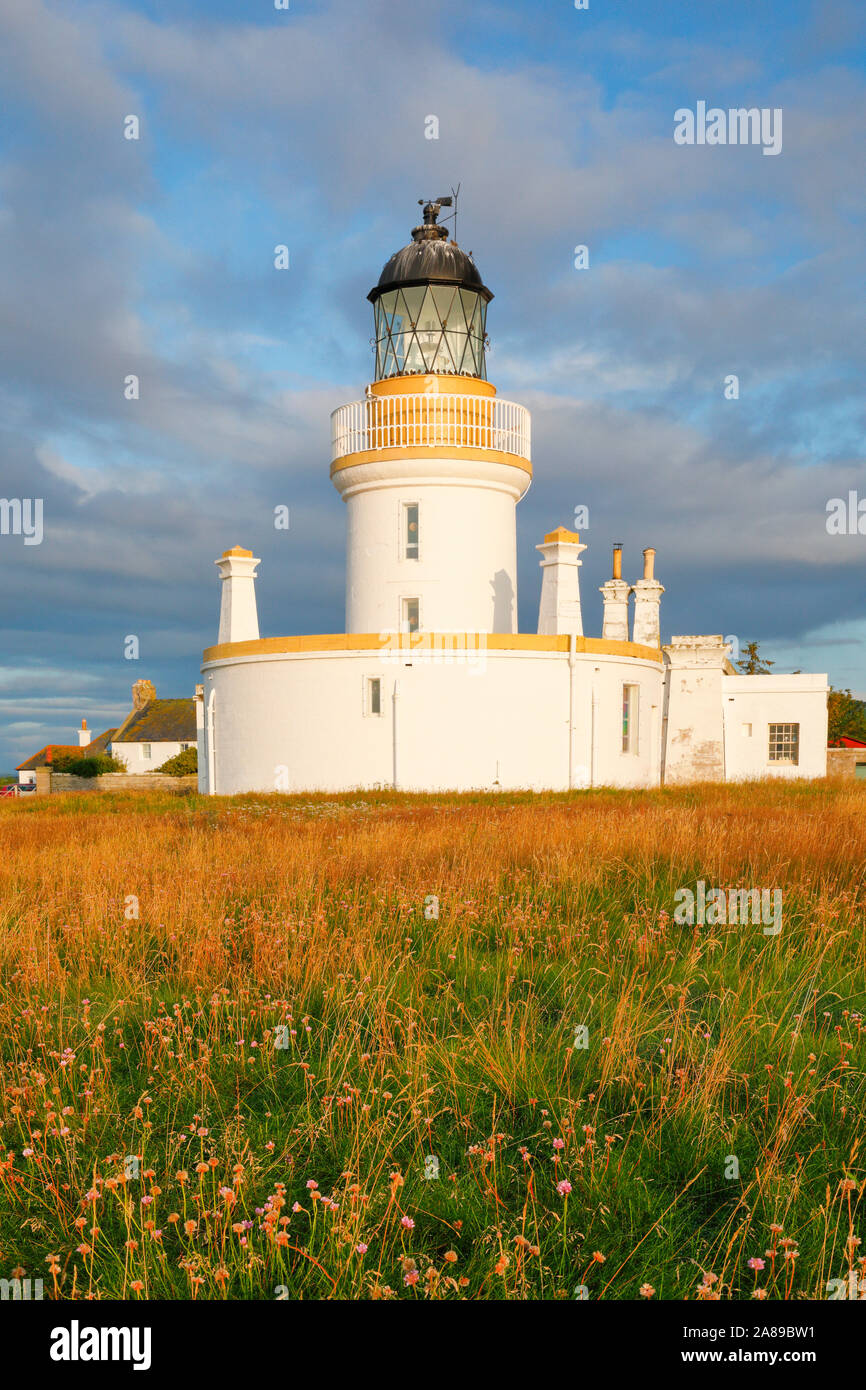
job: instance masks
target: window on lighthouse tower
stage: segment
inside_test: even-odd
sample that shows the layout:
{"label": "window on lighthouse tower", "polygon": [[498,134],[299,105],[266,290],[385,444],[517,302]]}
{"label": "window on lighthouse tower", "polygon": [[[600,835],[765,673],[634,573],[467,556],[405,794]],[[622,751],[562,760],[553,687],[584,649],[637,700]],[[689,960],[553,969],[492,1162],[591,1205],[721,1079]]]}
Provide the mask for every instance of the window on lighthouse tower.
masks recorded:
{"label": "window on lighthouse tower", "polygon": [[406,559],[415,560],[419,559],[419,507],[417,503],[404,504],[403,510],[404,522],[404,555]]}

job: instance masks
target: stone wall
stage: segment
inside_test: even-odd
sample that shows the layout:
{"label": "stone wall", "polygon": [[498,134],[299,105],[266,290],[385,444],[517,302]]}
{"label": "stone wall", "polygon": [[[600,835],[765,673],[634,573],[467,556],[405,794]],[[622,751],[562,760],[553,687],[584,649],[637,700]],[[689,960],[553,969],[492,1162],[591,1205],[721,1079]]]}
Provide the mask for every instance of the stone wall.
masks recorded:
{"label": "stone wall", "polygon": [[838,776],[855,777],[855,767],[857,763],[866,764],[866,749],[829,748],[827,752],[827,772],[829,776]]}
{"label": "stone wall", "polygon": [[[68,774],[51,772],[49,792],[80,792],[148,791],[157,790],[161,791],[190,792],[198,789],[198,774],[175,776],[156,773],[131,776],[124,773],[108,773],[92,778],[85,778]],[[42,788],[37,784],[37,795]]]}

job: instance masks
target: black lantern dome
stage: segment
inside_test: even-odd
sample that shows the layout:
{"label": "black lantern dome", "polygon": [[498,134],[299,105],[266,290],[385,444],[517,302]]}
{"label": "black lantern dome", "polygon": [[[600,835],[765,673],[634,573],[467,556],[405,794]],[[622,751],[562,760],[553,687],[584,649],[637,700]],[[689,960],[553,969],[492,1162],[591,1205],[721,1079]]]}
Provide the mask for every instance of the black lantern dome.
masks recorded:
{"label": "black lantern dome", "polygon": [[389,258],[375,288],[367,295],[375,309],[376,380],[397,375],[437,373],[460,374],[486,379],[485,350],[487,304],[494,296],[484,285],[473,259],[453,241],[449,241],[447,229],[436,222],[441,206],[451,206],[451,197],[423,203],[423,223],[412,231],[413,241]]}

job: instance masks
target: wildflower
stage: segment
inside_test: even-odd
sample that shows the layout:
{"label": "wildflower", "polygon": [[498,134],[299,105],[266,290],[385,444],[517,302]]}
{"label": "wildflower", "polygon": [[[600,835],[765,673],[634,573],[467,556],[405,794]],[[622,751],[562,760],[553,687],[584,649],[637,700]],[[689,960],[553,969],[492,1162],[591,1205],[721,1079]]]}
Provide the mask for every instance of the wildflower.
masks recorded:
{"label": "wildflower", "polygon": [[563,1178],[557,1185],[557,1189],[556,1189],[560,1196],[565,1197],[572,1192],[572,1184]]}
{"label": "wildflower", "polygon": [[552,1141],[553,1148],[556,1150],[560,1150],[564,1148],[565,1144],[563,1138],[554,1138]]}
{"label": "wildflower", "polygon": [[640,1287],[639,1291],[641,1296],[647,1298],[653,1297],[656,1291],[652,1285],[648,1283],[644,1283]]}
{"label": "wildflower", "polygon": [[605,1262],[606,1258],[600,1251],[594,1251],[592,1257],[593,1262],[601,1263]]}
{"label": "wildflower", "polygon": [[755,1271],[759,1271],[765,1269],[765,1264],[764,1260],[758,1257],[752,1257],[747,1262],[749,1268]]}
{"label": "wildflower", "polygon": [[356,1245],[356,1252],[362,1256],[366,1254],[368,1250],[368,1245],[362,1242],[361,1242]]}
{"label": "wildflower", "polygon": [[444,1257],[445,1261],[449,1263],[453,1263],[457,1261],[458,1257],[457,1252],[450,1250],[445,1253]]}
{"label": "wildflower", "polygon": [[411,1287],[418,1283],[419,1277],[417,1269],[406,1272],[404,1276],[404,1285]]}
{"label": "wildflower", "polygon": [[306,1186],[308,1190],[315,1190],[319,1187],[317,1181],[311,1179],[306,1181]]}
{"label": "wildflower", "polygon": [[414,1229],[415,1224],[413,1219],[405,1214],[401,1219],[401,1224],[405,1229],[410,1230]]}
{"label": "wildflower", "polygon": [[130,1286],[132,1290],[137,1293],[141,1291],[144,1287],[143,1281],[137,1280],[132,1282]]}

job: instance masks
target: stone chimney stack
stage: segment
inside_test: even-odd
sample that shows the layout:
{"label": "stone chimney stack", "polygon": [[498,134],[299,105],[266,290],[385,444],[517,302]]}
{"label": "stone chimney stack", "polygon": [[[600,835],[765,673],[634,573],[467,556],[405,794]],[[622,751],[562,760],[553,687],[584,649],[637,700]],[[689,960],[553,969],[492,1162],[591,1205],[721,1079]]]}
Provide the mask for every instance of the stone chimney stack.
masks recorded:
{"label": "stone chimney stack", "polygon": [[81,727],[78,731],[78,739],[79,747],[85,747],[90,743],[92,738],[91,733],[88,729],[86,719],[82,719]]}
{"label": "stone chimney stack", "polygon": [[259,640],[259,631],[255,592],[255,575],[260,559],[253,556],[251,551],[236,546],[226,552],[214,563],[218,566],[222,587],[218,644],[254,640]]}
{"label": "stone chimney stack", "polygon": [[612,578],[599,588],[603,597],[604,611],[602,635],[604,639],[618,641],[628,641],[628,603],[630,587],[622,578],[622,544],[616,543],[613,549],[613,567]]}
{"label": "stone chimney stack", "polygon": [[535,547],[543,557],[540,562],[543,574],[538,626],[538,634],[583,636],[579,581],[580,555],[587,547],[580,543],[578,534],[560,527],[545,536],[544,543]]}
{"label": "stone chimney stack", "polygon": [[633,587],[635,602],[633,621],[633,642],[653,647],[660,647],[660,600],[665,588],[654,578],[655,549],[647,547],[644,551],[644,575]]}
{"label": "stone chimney stack", "polygon": [[156,691],[153,682],[147,679],[141,679],[132,684],[132,690],[133,710],[139,711],[145,708],[156,699]]}

